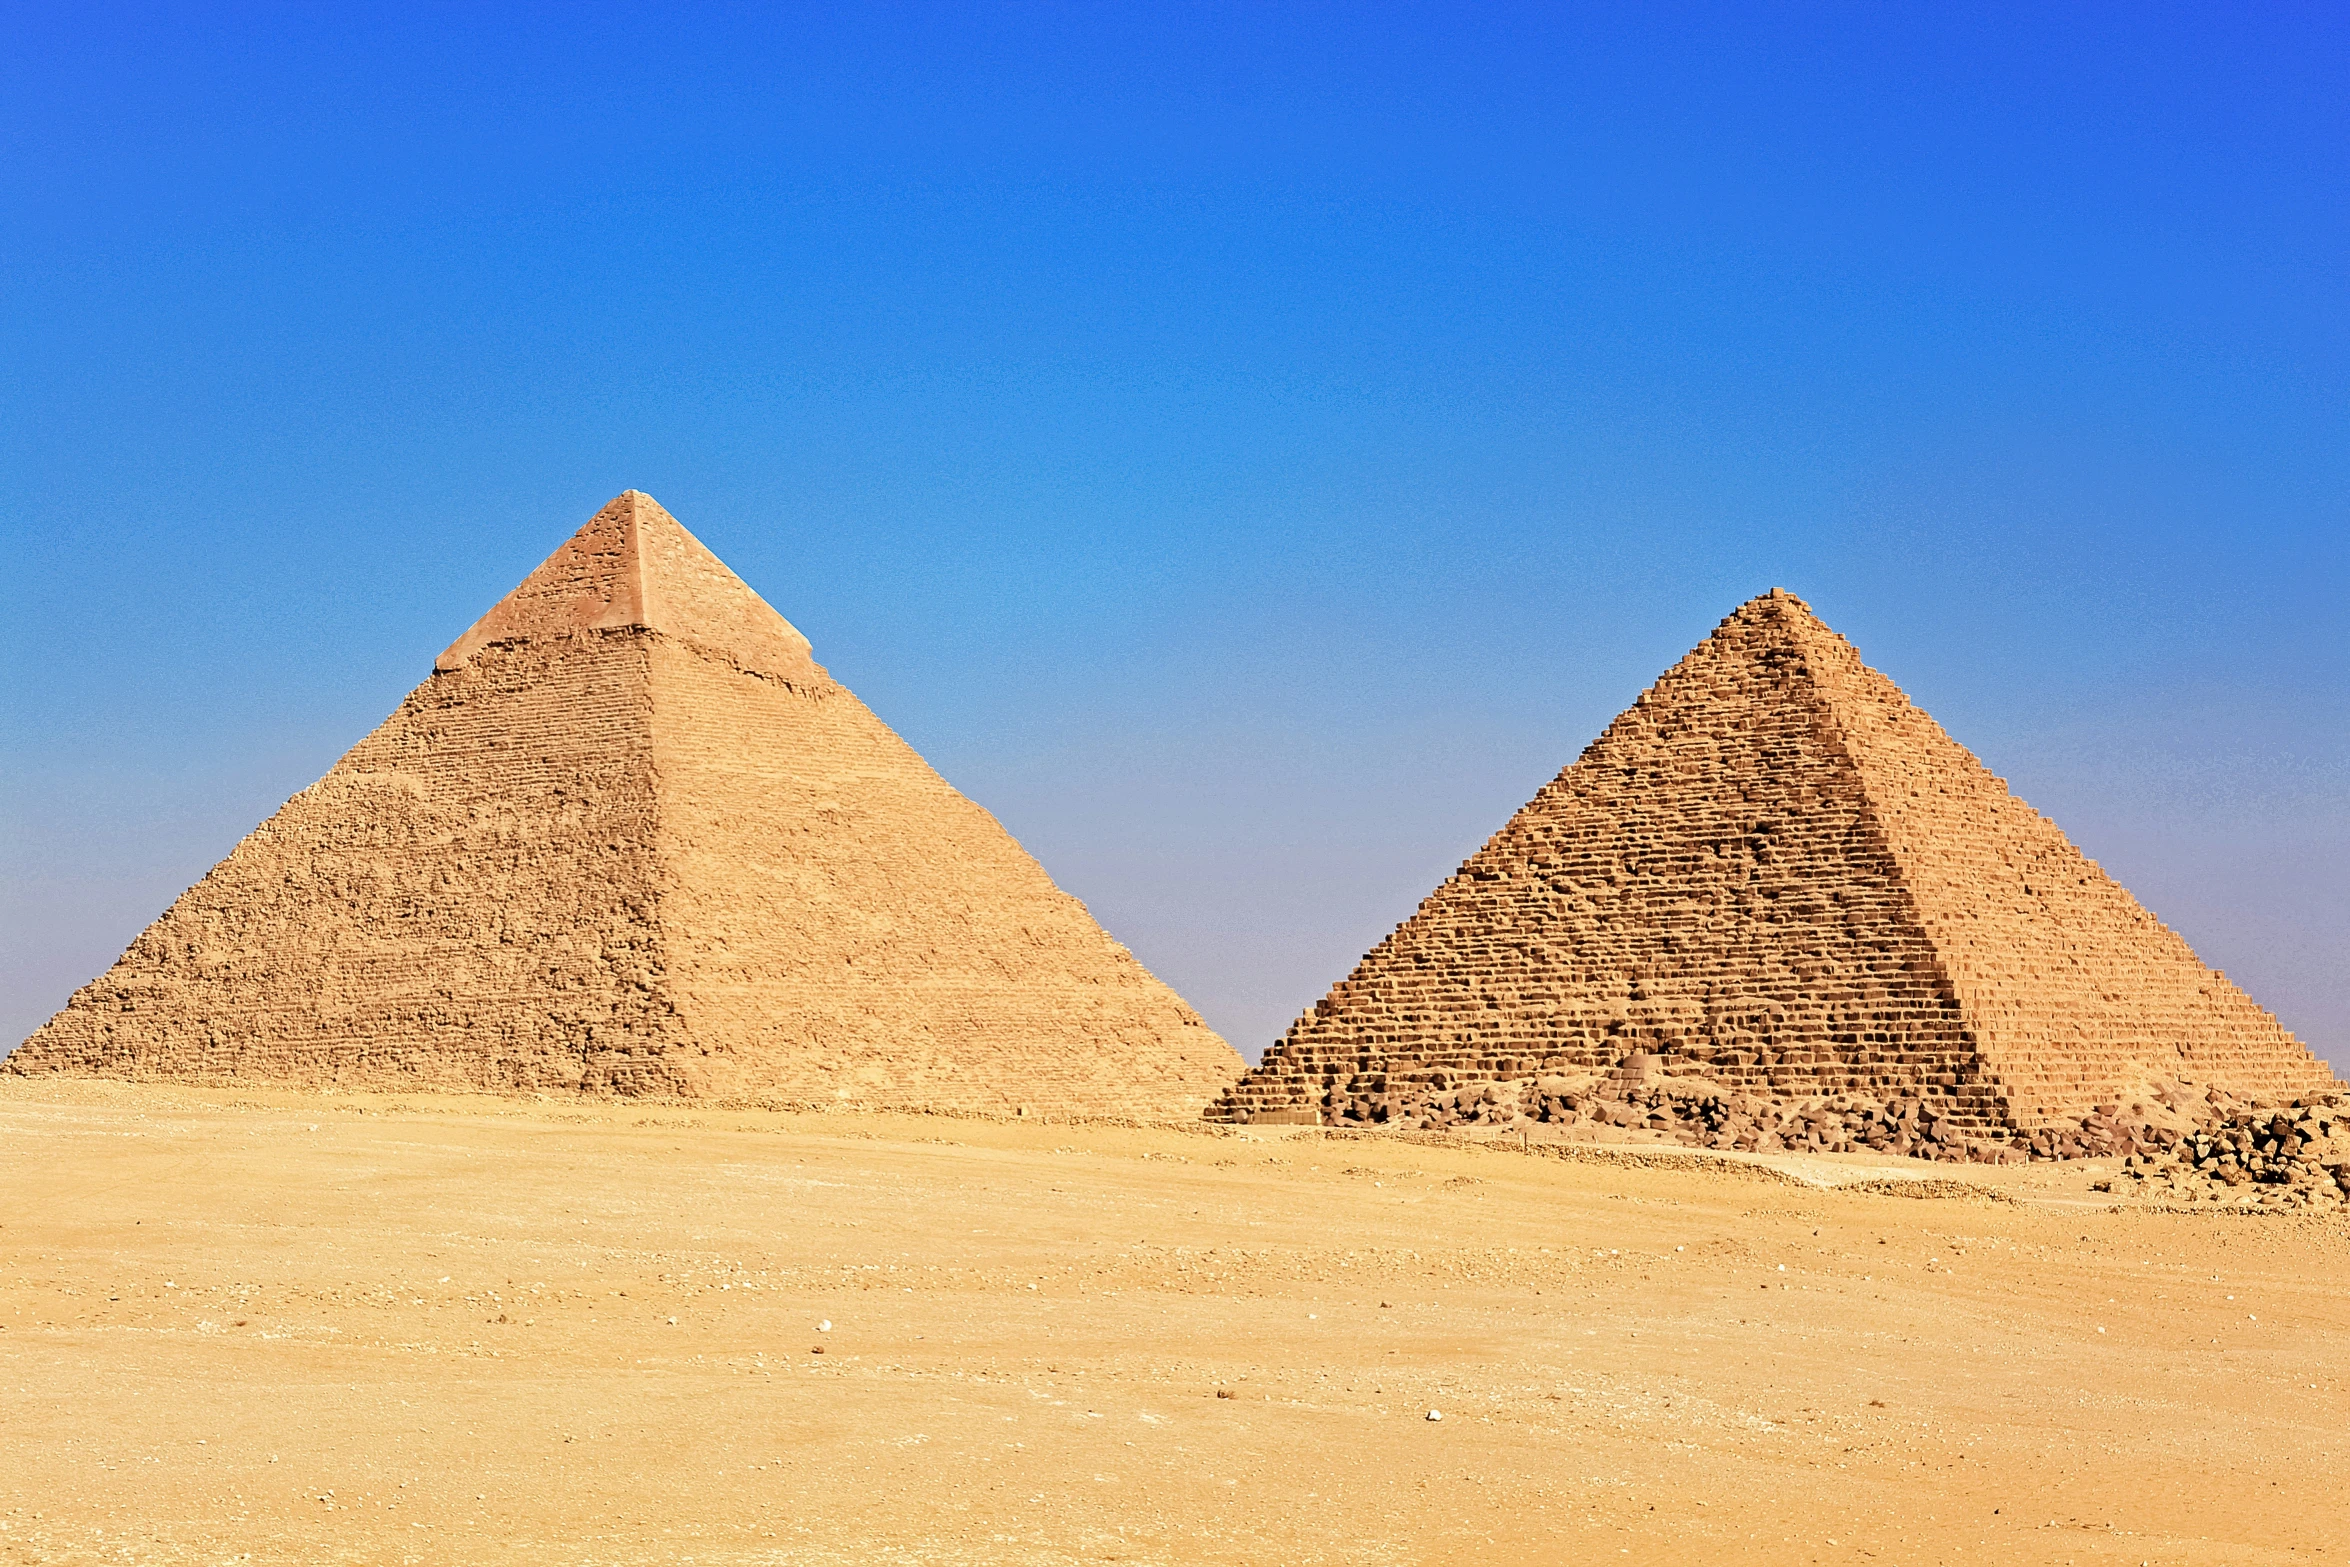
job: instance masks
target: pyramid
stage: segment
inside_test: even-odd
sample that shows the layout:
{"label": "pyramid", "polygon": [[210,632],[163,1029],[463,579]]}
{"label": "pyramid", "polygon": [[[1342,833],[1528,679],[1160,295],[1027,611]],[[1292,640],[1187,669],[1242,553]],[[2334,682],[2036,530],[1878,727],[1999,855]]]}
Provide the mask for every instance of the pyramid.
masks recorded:
{"label": "pyramid", "polygon": [[2333,1075],[2257,1004],[2191,950],[1795,598],[1776,589],[1745,604],[1660,679],[1305,1015],[1208,1114],[1212,1120],[1323,1121],[1460,1085],[1616,1069],[1696,1073],[1738,1094],[1790,1099],[1836,1094],[1919,1100],[1968,1133],[2043,1127],[2186,1078],[2248,1096],[2327,1091]]}
{"label": "pyramid", "polygon": [[614,500],[438,658],[430,675],[374,733],[266,821],[4,1062],[7,1071],[366,1088],[605,1092],[1146,1116],[1193,1116],[1243,1065],[1235,1052],[1071,899],[987,812],[958,793],[813,659],[809,642],[649,497],[631,490]]}

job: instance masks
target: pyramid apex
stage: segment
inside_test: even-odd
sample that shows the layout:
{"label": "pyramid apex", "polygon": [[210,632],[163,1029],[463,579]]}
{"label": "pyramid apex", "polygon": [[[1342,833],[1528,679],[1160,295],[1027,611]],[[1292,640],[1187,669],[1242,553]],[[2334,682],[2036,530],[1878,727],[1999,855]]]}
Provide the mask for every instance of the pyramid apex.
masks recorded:
{"label": "pyramid apex", "polygon": [[807,639],[716,557],[651,495],[631,487],[608,502],[434,662],[439,673],[461,668],[491,645],[575,637],[608,630],[642,629],[668,635],[730,660],[747,671],[795,681],[824,680]]}
{"label": "pyramid apex", "polygon": [[1733,619],[1756,613],[1771,617],[1781,616],[1792,610],[1817,618],[1805,600],[1781,586],[1774,586],[1742,603],[1733,614]]}

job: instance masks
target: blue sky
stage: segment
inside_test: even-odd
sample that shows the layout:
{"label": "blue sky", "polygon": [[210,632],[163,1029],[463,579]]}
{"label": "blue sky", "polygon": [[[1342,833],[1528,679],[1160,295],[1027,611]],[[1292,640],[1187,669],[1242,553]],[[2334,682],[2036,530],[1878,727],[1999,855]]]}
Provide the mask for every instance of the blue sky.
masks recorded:
{"label": "blue sky", "polygon": [[1,99],[0,435],[14,581],[0,728],[0,1037],[24,1034],[265,814],[380,720],[455,634],[618,489],[653,492],[816,642],[818,655],[1252,1056],[1721,614],[1774,583],[1795,591],[2215,962],[2345,1069],[2350,1050],[2350,25],[2337,7],[1474,8],[1444,7],[242,8],[11,7],[12,90]]}

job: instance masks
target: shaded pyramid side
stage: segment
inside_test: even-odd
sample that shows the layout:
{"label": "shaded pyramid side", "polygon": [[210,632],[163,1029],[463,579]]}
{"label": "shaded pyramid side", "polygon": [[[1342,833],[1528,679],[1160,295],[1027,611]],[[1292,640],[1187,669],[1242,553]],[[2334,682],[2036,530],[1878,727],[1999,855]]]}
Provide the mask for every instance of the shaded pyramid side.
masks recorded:
{"label": "shaded pyramid side", "polygon": [[5,1069],[113,1076],[516,1090],[673,1087],[658,1062],[678,1042],[673,1014],[652,986],[664,965],[645,646],[626,638],[489,648],[461,669],[426,680],[379,728],[246,838],[6,1060]]}
{"label": "shaded pyramid side", "polygon": [[701,1063],[711,1090],[803,1099],[1191,1117],[1242,1067],[1236,1052],[1065,893],[990,814],[954,789],[845,688],[803,689],[758,677],[678,643],[659,642],[653,649],[654,755],[660,782],[669,996],[689,1036],[714,1047]]}
{"label": "shaded pyramid side", "polygon": [[1989,1126],[2005,1115],[1887,842],[1784,601],[1749,603],[1666,674],[1357,965],[1211,1113],[1300,1119],[1353,1103],[1467,1081],[1611,1068],[1634,1053],[1682,1057],[1721,1082],[1780,1095],[1857,1090],[1929,1094],[1962,1126]]}
{"label": "shaded pyramid side", "polygon": [[2021,1126],[2073,1118],[2096,1103],[2127,1104],[2184,1078],[2244,1095],[2286,1097],[2333,1088],[2333,1073],[2247,994],[2201,962],[2184,939],[2154,917],[2049,820],[2023,801],[1841,638],[1805,611],[1797,618],[1808,660],[1824,690],[1948,981]]}

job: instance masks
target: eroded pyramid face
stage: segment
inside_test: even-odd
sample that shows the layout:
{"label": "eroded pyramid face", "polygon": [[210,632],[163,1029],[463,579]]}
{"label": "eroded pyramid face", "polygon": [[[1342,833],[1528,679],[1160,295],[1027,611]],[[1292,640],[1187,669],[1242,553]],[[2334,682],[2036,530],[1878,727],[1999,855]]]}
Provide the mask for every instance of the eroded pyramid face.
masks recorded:
{"label": "eroded pyramid face", "polygon": [[814,661],[807,641],[647,495],[620,495],[452,645],[387,722],[246,839],[5,1063],[10,1070],[316,1085],[626,1092],[1191,1117],[1241,1068],[1237,1055],[1053,882],[989,814],[955,791]]}
{"label": "eroded pyramid face", "polygon": [[1792,596],[1775,591],[1743,606],[1661,679],[1357,965],[1210,1114],[1222,1118],[1318,1119],[1384,1107],[1430,1086],[1615,1068],[1630,1057],[1665,1059],[1743,1092],[1789,1097],[1845,1092],[1931,1101],[1964,1130],[2038,1124],[2189,1076],[2249,1094],[2320,1091],[2332,1074],[2244,994],[2217,974]]}

